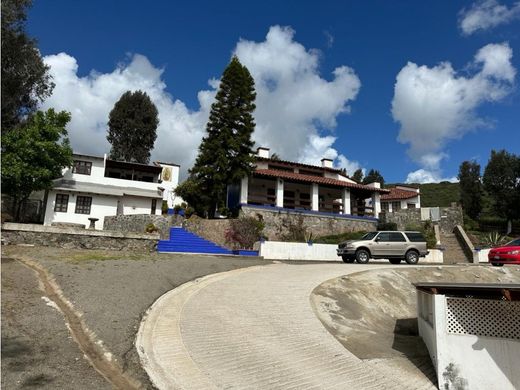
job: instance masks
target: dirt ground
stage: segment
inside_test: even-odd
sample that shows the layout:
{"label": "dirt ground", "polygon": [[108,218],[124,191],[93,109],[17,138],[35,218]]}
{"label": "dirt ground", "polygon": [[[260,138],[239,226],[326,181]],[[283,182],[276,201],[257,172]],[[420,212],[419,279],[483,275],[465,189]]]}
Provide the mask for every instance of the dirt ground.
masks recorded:
{"label": "dirt ground", "polygon": [[44,247],[2,246],[2,286],[1,290],[2,340],[2,388],[9,389],[33,388],[52,389],[109,389],[113,386],[92,368],[68,330],[63,315],[40,288],[36,273],[14,258],[21,256],[35,260],[51,274],[76,312],[82,314],[81,319],[95,335],[94,339],[103,345],[126,375],[136,380],[144,388],[153,388],[141,367],[134,345],[134,340],[143,314],[156,299],[166,292],[186,282],[208,274],[227,271],[233,269],[269,263],[255,258],[185,255],[174,255],[151,253],[144,254],[114,251],[72,250]]}
{"label": "dirt ground", "polygon": [[520,266],[492,267],[488,265],[468,266],[441,266],[401,267],[384,270],[366,271],[326,281],[314,289],[311,298],[312,305],[318,317],[330,333],[349,350],[360,358],[377,363],[380,368],[387,366],[388,371],[399,369],[418,370],[435,383],[435,376],[428,352],[418,333],[416,306],[416,290],[412,283],[424,282],[509,283],[520,283]]}

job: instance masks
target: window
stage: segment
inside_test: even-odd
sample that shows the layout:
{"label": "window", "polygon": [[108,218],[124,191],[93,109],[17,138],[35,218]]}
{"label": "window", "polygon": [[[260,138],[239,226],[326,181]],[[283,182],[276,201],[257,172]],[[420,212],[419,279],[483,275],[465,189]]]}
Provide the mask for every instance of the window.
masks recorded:
{"label": "window", "polygon": [[75,212],[77,214],[90,214],[91,210],[92,197],[82,196],[77,196]]}
{"label": "window", "polygon": [[401,202],[399,201],[395,202],[392,202],[392,209],[393,211],[400,210],[401,208]]}
{"label": "window", "polygon": [[55,205],[54,210],[56,212],[67,212],[68,206],[68,201],[69,195],[67,194],[57,194],[56,197]]}
{"label": "window", "polygon": [[91,175],[91,172],[92,162],[87,161],[75,160],[74,163],[73,169],[73,173],[89,175]]}
{"label": "window", "polygon": [[407,232],[405,233],[409,240],[409,241],[414,242],[424,242],[426,241],[424,237],[421,233],[415,232]]}
{"label": "window", "polygon": [[152,199],[151,208],[151,214],[154,215],[156,214],[157,199]]}
{"label": "window", "polygon": [[389,242],[391,241],[390,237],[390,233],[386,232],[382,232],[377,236],[377,240],[383,242]]}
{"label": "window", "polygon": [[416,208],[416,204],[414,203],[407,203],[407,208],[412,209]]}
{"label": "window", "polygon": [[389,203],[387,202],[381,202],[381,207],[383,212],[384,211],[388,212],[389,210]]}
{"label": "window", "polygon": [[395,242],[404,242],[406,241],[402,233],[398,232],[392,232],[388,234],[390,235],[390,241]]}

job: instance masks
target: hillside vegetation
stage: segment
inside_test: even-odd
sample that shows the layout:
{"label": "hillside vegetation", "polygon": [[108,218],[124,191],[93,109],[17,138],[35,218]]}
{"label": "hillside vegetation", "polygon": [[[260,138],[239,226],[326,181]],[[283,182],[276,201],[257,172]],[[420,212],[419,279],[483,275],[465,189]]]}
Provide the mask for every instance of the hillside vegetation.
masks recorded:
{"label": "hillside vegetation", "polygon": [[[411,184],[411,186],[420,188],[421,202],[421,207],[446,207],[450,206],[452,202],[459,202],[460,198],[459,183],[453,183],[445,181],[446,182],[422,184]],[[390,187],[395,186],[395,184],[389,184],[385,187]]]}

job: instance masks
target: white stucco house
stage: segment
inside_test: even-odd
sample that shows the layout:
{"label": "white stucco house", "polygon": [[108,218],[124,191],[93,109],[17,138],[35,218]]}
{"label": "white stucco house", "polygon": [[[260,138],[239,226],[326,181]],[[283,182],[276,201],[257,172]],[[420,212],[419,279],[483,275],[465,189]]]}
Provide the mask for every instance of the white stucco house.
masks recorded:
{"label": "white stucco house", "polygon": [[[381,210],[381,195],[388,194],[388,190],[380,188],[380,183],[372,183],[368,185],[359,184],[348,177],[344,171],[333,167],[333,161],[326,158],[321,160],[321,166],[317,166],[271,158],[269,148],[259,147],[257,151],[255,166],[251,176],[243,178],[239,186],[235,190],[236,195],[228,195],[228,205],[230,204],[229,199],[237,197],[239,205],[252,205],[317,213],[339,214],[366,217],[378,217]],[[370,199],[371,206],[367,205],[366,199]]]}
{"label": "white stucco house", "polygon": [[420,189],[412,187],[398,185],[398,186],[389,189],[389,193],[385,194],[381,196],[381,207],[383,211],[390,212],[394,212],[403,209],[417,208],[421,208],[420,197]]}
{"label": "white stucco house", "polygon": [[54,181],[53,189],[48,192],[46,199],[44,225],[50,225],[57,222],[81,224],[87,227],[91,224],[89,218],[97,218],[96,229],[102,229],[104,217],[122,214],[150,214],[161,215],[162,200],[167,201],[169,209],[182,202],[181,198],[175,197],[174,190],[178,184],[180,166],[176,164],[156,162],[152,165],[116,161],[108,159],[106,155],[102,157],[78,154],[73,154],[74,163],[72,167],[64,169],[62,177]]}

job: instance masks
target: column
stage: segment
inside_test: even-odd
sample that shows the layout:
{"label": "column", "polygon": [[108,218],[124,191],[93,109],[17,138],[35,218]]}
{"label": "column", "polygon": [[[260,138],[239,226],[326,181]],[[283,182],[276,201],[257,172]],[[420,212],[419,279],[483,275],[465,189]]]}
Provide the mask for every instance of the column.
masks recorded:
{"label": "column", "polygon": [[248,178],[247,176],[241,179],[240,196],[240,204],[247,204],[248,202]]}
{"label": "column", "polygon": [[283,180],[278,178],[277,181],[276,200],[276,206],[279,207],[283,208],[284,188],[284,184]]}
{"label": "column", "polygon": [[342,214],[346,214],[350,215],[351,213],[351,207],[350,190],[349,190],[346,188],[343,189],[342,197],[342,201],[343,209]]}
{"label": "column", "polygon": [[374,215],[375,218],[378,218],[381,211],[381,201],[380,203],[381,196],[379,192],[374,192],[372,195],[372,203]]}
{"label": "column", "polygon": [[312,185],[312,210],[315,211],[319,211],[319,188],[318,184],[314,183]]}

